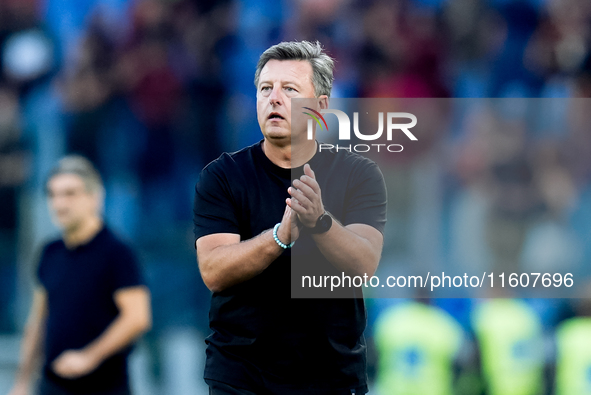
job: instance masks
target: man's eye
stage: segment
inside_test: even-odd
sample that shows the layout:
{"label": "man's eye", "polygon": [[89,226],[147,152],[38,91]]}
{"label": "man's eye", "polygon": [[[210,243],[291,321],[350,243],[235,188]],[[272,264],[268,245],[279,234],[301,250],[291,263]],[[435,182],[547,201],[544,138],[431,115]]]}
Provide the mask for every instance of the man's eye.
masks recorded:
{"label": "man's eye", "polygon": [[261,91],[266,91],[270,89],[270,87],[269,86],[265,86],[261,88]]}
{"label": "man's eye", "polygon": [[293,88],[291,87],[286,87],[285,89],[291,92],[293,91],[293,92],[297,91]]}

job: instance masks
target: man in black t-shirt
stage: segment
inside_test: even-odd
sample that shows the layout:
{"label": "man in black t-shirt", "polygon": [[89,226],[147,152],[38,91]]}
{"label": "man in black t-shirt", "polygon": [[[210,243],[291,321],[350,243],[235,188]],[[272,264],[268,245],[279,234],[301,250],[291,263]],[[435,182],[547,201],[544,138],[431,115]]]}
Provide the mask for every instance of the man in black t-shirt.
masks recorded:
{"label": "man in black t-shirt", "polygon": [[367,392],[365,344],[363,336],[366,318],[362,291],[351,286],[340,299],[291,299],[292,275],[312,271],[324,274],[373,275],[377,267],[382,247],[386,208],[386,193],[382,173],[372,161],[350,152],[318,151],[316,140],[307,140],[305,126],[291,120],[292,98],[310,98],[315,111],[327,108],[333,79],[333,60],[322,51],[320,44],[305,42],[280,43],[268,49],[260,58],[255,76],[258,121],[264,138],[259,143],[231,154],[224,154],[203,169],[196,186],[194,217],[196,245],[199,266],[204,282],[213,292],[210,313],[210,326],[213,332],[207,339],[207,355],[205,378],[213,395],[234,394],[362,394]]}
{"label": "man in black t-shirt", "polygon": [[70,156],[61,160],[51,174],[47,183],[48,202],[55,222],[62,230],[62,239],[49,243],[43,250],[38,270],[38,285],[35,291],[33,306],[23,339],[22,358],[15,385],[10,395],[29,395],[36,362],[43,355],[43,367],[38,394],[43,395],[94,394],[99,395],[130,395],[127,371],[127,358],[132,342],[151,326],[151,313],[148,290],[143,284],[134,253],[104,225],[101,216],[104,192],[100,177],[90,162],[81,156]]}

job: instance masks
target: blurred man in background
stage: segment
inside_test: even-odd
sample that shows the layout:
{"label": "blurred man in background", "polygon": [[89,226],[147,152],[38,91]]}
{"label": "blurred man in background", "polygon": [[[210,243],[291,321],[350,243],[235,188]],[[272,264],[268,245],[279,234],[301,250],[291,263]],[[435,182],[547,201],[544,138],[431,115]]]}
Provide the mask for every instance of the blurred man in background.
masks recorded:
{"label": "blurred man in background", "polygon": [[39,283],[35,291],[33,304],[23,341],[20,366],[11,395],[32,394],[32,383],[40,357],[44,355],[39,394],[45,395],[92,394],[124,395],[130,393],[127,370],[127,359],[131,343],[151,327],[151,315],[149,291],[143,284],[134,253],[105,226],[102,219],[104,191],[100,175],[88,160],[79,156],[69,156],[62,159],[52,171],[46,185],[49,205],[55,223],[62,230],[62,239],[50,243],[43,249],[37,274]]}
{"label": "blurred man in background", "polygon": [[[292,270],[300,271],[307,265],[326,274],[373,275],[378,265],[382,248],[386,208],[386,192],[382,174],[374,162],[347,151],[323,150],[317,153],[317,141],[306,138],[306,120],[300,121],[292,99],[307,98],[314,112],[327,108],[333,80],[333,60],[324,53],[319,42],[282,42],[266,50],[260,57],[255,76],[258,121],[264,138],[258,143],[232,154],[224,154],[204,169],[197,184],[194,211],[196,246],[200,270],[205,283],[213,292],[210,313],[210,326],[213,332],[208,338],[205,378],[213,395],[234,394],[367,394],[365,329],[366,317],[362,291],[350,286],[344,299],[292,299],[290,292]],[[292,252],[291,248],[297,239],[298,243]]]}

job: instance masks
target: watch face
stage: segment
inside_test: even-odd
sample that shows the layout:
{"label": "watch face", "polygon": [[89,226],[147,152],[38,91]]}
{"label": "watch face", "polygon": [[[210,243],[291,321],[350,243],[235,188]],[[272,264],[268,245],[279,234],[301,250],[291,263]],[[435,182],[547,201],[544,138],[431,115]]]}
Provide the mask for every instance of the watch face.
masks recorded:
{"label": "watch face", "polygon": [[331,228],[332,224],[332,218],[329,214],[325,213],[318,218],[315,227],[312,228],[308,228],[309,233],[314,234],[318,234],[326,232]]}
{"label": "watch face", "polygon": [[332,218],[330,218],[330,215],[325,214],[321,214],[323,215],[319,218],[318,222],[320,222],[318,225],[320,226],[320,230],[323,232],[325,232],[330,229],[330,225],[332,225]]}
{"label": "watch face", "polygon": [[317,225],[319,234],[325,232],[329,230],[332,224],[332,219],[329,214],[324,213],[319,219]]}

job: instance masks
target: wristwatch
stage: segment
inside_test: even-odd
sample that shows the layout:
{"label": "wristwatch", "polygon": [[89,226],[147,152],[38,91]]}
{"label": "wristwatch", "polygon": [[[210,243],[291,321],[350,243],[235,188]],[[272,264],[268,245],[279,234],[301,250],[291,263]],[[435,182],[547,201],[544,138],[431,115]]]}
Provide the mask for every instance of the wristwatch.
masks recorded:
{"label": "wristwatch", "polygon": [[333,220],[329,213],[326,210],[317,220],[316,225],[312,228],[308,228],[309,233],[312,234],[321,234],[326,232],[331,228]]}

